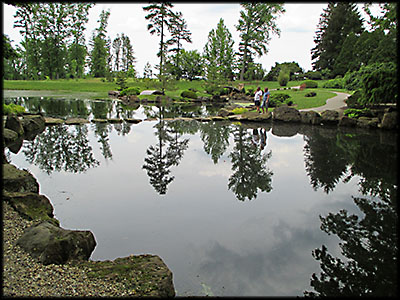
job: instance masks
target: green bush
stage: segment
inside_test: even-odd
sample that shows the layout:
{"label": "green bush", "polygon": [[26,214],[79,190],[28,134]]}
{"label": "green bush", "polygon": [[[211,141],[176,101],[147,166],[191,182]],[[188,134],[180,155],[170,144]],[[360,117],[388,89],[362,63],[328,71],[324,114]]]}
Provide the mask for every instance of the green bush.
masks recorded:
{"label": "green bush", "polygon": [[312,80],[307,80],[301,83],[306,85],[304,86],[307,88],[316,88],[318,87],[318,83],[316,81]]}
{"label": "green bush", "polygon": [[13,104],[15,103],[11,103],[8,105],[3,103],[3,115],[17,114],[18,115],[22,114],[25,112],[25,108],[19,105]]}
{"label": "green bush", "polygon": [[291,99],[287,99],[283,102],[289,106],[292,106],[293,105],[293,101]]}
{"label": "green bush", "polygon": [[305,93],[305,97],[315,97],[317,95],[316,92],[310,92],[306,94]]}
{"label": "green bush", "polygon": [[232,111],[235,115],[240,114],[242,114],[248,111],[246,108],[242,107],[238,107],[232,110]]}
{"label": "green bush", "polygon": [[137,87],[131,87],[123,89],[120,93],[121,96],[132,95],[139,95],[140,93],[140,89]]}
{"label": "green bush", "polygon": [[290,77],[289,73],[285,70],[282,69],[279,74],[278,77],[278,82],[280,86],[286,86],[289,81]]}
{"label": "green bush", "polygon": [[284,102],[286,100],[290,98],[291,97],[287,94],[281,93],[275,93],[270,95],[270,100],[272,99],[277,101]]}
{"label": "green bush", "polygon": [[346,103],[349,108],[359,108],[361,107],[361,103],[360,105],[359,100],[361,97],[361,91],[359,90],[357,90],[345,100]]}
{"label": "green bush", "polygon": [[196,92],[188,90],[185,90],[187,91],[183,91],[181,94],[181,97],[186,98],[197,99],[197,95]]}
{"label": "green bush", "polygon": [[325,88],[335,88],[340,89],[344,88],[344,82],[343,78],[338,78],[330,80],[329,80],[324,83],[322,87]]}
{"label": "green bush", "polygon": [[371,113],[370,109],[366,108],[362,109],[356,109],[350,108],[343,111],[344,115],[350,117],[354,118],[365,117],[372,117],[372,113]]}

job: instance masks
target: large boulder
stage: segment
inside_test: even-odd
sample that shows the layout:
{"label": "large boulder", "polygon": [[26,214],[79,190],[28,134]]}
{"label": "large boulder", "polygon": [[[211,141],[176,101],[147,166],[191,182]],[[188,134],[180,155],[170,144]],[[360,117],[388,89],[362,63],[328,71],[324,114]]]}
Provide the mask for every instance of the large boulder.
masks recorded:
{"label": "large boulder", "polygon": [[347,116],[342,116],[339,120],[338,126],[348,127],[355,127],[357,123],[357,119],[352,118]]}
{"label": "large boulder", "polygon": [[6,146],[15,142],[18,138],[18,133],[10,129],[6,128],[3,127],[3,136],[4,142]]}
{"label": "large boulder", "polygon": [[113,281],[124,281],[127,285],[128,289],[131,285],[135,290],[138,296],[141,297],[145,296],[166,298],[175,296],[175,291],[173,283],[173,274],[159,256],[153,255],[131,255],[127,257],[118,258],[114,260],[79,262],[78,266],[86,267],[90,268],[90,272],[88,273],[88,277],[93,278],[104,278]]}
{"label": "large boulder", "polygon": [[3,191],[3,200],[9,202],[12,207],[23,217],[29,220],[36,220],[49,221],[58,223],[54,218],[53,211],[53,207],[49,200],[46,196],[35,193],[25,193],[11,192]]}
{"label": "large boulder", "polygon": [[3,190],[10,192],[28,192],[39,193],[39,185],[37,181],[32,174],[25,170],[21,170],[17,168],[11,164],[3,164]]}
{"label": "large boulder", "polygon": [[96,245],[96,242],[93,234],[89,231],[80,231],[64,229],[55,225],[51,222],[45,221],[26,229],[23,235],[17,240],[17,244],[35,258],[45,265],[52,264],[64,264],[70,261],[88,260]]}
{"label": "large boulder", "polygon": [[273,120],[283,121],[288,122],[299,122],[301,121],[301,117],[300,113],[297,109],[287,106],[284,105],[276,108],[275,109],[273,113]]}
{"label": "large boulder", "polygon": [[28,115],[24,116],[21,122],[25,132],[25,138],[28,140],[33,140],[33,139],[37,134],[42,132],[45,128],[46,123],[44,117],[40,115]]}
{"label": "large boulder", "polygon": [[392,129],[397,129],[398,124],[397,121],[397,111],[388,111],[390,112],[386,112],[383,116],[382,121],[379,127],[383,129],[394,130]]}
{"label": "large boulder", "polygon": [[5,128],[12,130],[18,134],[18,136],[22,136],[24,133],[24,129],[20,120],[16,115],[10,114],[12,115],[8,115],[5,124]]}
{"label": "large boulder", "polygon": [[321,123],[322,119],[319,113],[315,111],[300,111],[301,121],[303,123],[307,124],[318,125]]}
{"label": "large boulder", "polygon": [[322,123],[332,125],[337,125],[339,121],[339,112],[334,110],[326,110],[322,112],[321,113]]}

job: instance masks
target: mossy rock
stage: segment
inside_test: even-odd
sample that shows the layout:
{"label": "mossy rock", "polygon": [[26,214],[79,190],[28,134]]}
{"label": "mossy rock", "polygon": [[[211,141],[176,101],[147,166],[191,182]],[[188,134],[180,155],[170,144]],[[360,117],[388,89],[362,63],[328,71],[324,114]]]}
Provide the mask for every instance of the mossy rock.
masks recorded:
{"label": "mossy rock", "polygon": [[53,210],[53,206],[49,200],[46,196],[35,193],[27,193],[11,192],[3,191],[3,200],[9,202],[12,207],[23,217],[29,220],[33,220],[48,221],[53,223],[54,225],[59,226],[59,220],[54,219]]}
{"label": "mossy rock", "polygon": [[137,296],[164,297],[175,297],[175,291],[172,278],[172,273],[159,256],[151,255],[129,255],[131,256],[115,259],[115,260],[79,262],[79,265],[88,271],[87,274],[89,278],[105,278],[110,281],[119,282],[123,282],[128,290],[134,291]]}
{"label": "mossy rock", "polygon": [[11,164],[3,164],[3,191],[14,192],[28,192],[39,193],[39,185],[36,179],[29,172],[25,170],[21,170],[17,168]]}

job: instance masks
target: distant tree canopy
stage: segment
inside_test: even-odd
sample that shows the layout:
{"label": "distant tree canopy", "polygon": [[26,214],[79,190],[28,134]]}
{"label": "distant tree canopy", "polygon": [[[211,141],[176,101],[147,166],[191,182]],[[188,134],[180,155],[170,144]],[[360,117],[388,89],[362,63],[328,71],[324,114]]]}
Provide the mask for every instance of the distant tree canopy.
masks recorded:
{"label": "distant tree canopy", "polygon": [[292,80],[296,79],[296,75],[299,74],[303,74],[304,70],[301,68],[297,62],[292,62],[278,63],[276,62],[274,67],[271,68],[270,72],[266,75],[265,80],[270,81],[276,81],[278,78],[279,74],[282,69],[284,69],[288,72],[290,76],[290,80]]}

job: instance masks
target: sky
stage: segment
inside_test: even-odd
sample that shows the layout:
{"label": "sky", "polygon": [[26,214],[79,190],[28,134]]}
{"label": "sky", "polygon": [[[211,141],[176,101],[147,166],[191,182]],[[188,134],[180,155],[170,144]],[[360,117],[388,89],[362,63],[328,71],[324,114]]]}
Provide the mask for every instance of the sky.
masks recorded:
{"label": "sky", "polygon": [[[267,54],[255,58],[255,62],[262,64],[263,69],[269,72],[276,63],[297,62],[304,71],[312,70],[311,49],[315,46],[314,39],[321,13],[327,6],[327,2],[308,2],[302,3],[290,2],[283,4],[286,12],[278,17],[277,24],[281,32],[280,36],[273,35],[267,47],[269,50]],[[144,67],[148,61],[153,67],[160,62],[157,54],[159,47],[159,36],[151,35],[147,29],[148,22],[145,18],[146,14],[142,7],[148,6],[148,2],[116,2],[110,3],[100,2],[89,10],[89,21],[86,27],[85,35],[87,45],[94,29],[98,26],[99,16],[102,10],[111,10],[107,28],[107,35],[112,40],[123,33],[130,38],[136,60],[135,66],[139,76],[143,76]],[[183,42],[183,47],[186,51],[196,50],[202,53],[210,31],[216,28],[221,17],[225,25],[232,35],[234,42],[234,50],[237,51],[240,39],[236,29],[242,8],[238,2],[225,2],[219,3],[203,2],[172,2],[174,11],[182,13],[187,24],[187,28],[191,33],[192,43]],[[7,34],[13,42],[13,47],[23,39],[19,33],[19,28],[13,28],[15,7],[2,3],[3,7],[3,33]]]}

